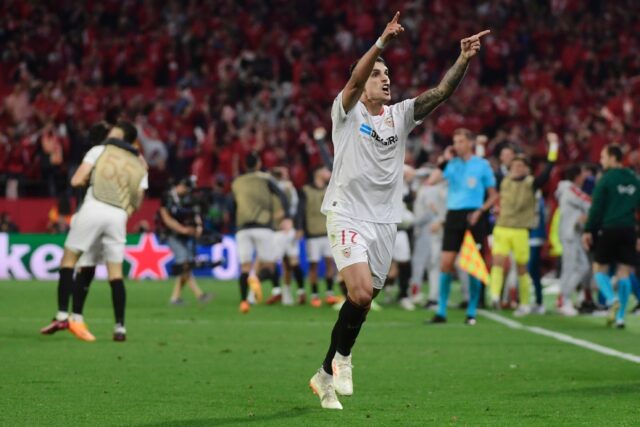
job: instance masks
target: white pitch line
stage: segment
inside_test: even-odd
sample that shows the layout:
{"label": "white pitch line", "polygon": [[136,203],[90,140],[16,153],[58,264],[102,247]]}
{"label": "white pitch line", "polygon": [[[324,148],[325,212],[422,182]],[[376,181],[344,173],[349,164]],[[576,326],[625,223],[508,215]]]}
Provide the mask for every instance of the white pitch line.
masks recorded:
{"label": "white pitch line", "polygon": [[479,313],[485,317],[502,324],[510,328],[524,330],[536,334],[553,338],[559,341],[575,345],[596,352],[640,364],[640,356],[629,353],[625,353],[614,349],[568,335],[539,327],[532,326],[528,326],[516,321],[494,313],[479,309]]}

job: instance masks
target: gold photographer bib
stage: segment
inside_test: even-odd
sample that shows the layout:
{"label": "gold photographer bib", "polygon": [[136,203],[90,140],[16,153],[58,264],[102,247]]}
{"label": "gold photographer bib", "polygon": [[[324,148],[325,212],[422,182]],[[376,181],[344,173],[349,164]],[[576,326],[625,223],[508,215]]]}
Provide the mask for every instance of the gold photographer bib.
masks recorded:
{"label": "gold photographer bib", "polygon": [[104,151],[97,160],[92,175],[92,182],[93,194],[96,199],[105,203],[122,208],[130,215],[140,206],[139,192],[140,184],[146,173],[145,169],[136,155],[124,149],[111,145],[106,145]]}

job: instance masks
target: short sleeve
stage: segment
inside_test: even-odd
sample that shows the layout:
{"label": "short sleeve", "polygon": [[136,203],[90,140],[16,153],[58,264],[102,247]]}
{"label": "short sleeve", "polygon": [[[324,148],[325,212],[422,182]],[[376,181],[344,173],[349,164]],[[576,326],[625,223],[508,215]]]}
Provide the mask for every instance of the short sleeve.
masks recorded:
{"label": "short sleeve", "polygon": [[422,120],[415,121],[414,116],[414,112],[415,98],[411,98],[398,103],[391,106],[394,117],[394,121],[398,122],[402,124],[402,132],[407,135],[418,125],[422,123]]}
{"label": "short sleeve", "polygon": [[446,165],[443,174],[444,179],[450,182],[454,175],[454,166],[455,168],[454,160],[450,160]]}
{"label": "short sleeve", "polygon": [[495,188],[496,186],[496,180],[495,175],[488,162],[488,161],[483,159],[482,162],[483,162],[484,172],[483,177],[483,181],[485,188]]}
{"label": "short sleeve", "polygon": [[96,164],[97,160],[103,152],[105,148],[105,146],[103,145],[99,145],[91,148],[85,155],[83,159],[83,163],[88,163],[92,165]]}
{"label": "short sleeve", "polygon": [[334,100],[332,107],[331,114],[332,122],[336,123],[345,121],[348,113],[344,109],[342,100],[343,92],[341,91]]}

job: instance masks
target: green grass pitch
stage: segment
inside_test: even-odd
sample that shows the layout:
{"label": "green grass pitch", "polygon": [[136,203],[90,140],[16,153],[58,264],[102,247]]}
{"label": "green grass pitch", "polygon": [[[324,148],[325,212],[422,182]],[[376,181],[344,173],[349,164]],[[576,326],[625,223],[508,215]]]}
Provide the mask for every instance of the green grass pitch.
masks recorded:
{"label": "green grass pitch", "polygon": [[[0,284],[0,425],[15,426],[56,425],[130,426],[135,425],[186,426],[251,426],[356,425],[379,426],[470,425],[617,425],[637,425],[640,418],[640,365],[524,331],[511,329],[481,316],[476,328],[462,325],[463,311],[452,310],[448,325],[426,326],[422,322],[432,314],[425,311],[405,312],[393,307],[370,313],[354,351],[354,396],[342,399],[344,411],[323,411],[307,382],[322,361],[336,313],[329,308],[257,306],[247,316],[237,313],[238,294],[236,282],[201,281],[202,287],[216,293],[216,299],[205,307],[195,303],[191,294],[185,293],[189,306],[177,308],[167,306],[170,282],[128,282],[127,343],[111,342],[113,324],[109,286],[99,281],[92,285],[85,312],[90,329],[97,337],[96,343],[81,343],[65,330],[53,336],[40,336],[38,331],[55,312],[55,284],[51,282],[4,282]],[[640,356],[640,318],[629,317],[626,331],[604,328],[603,319],[587,317],[568,319],[552,315],[526,318],[522,323],[540,326]]]}

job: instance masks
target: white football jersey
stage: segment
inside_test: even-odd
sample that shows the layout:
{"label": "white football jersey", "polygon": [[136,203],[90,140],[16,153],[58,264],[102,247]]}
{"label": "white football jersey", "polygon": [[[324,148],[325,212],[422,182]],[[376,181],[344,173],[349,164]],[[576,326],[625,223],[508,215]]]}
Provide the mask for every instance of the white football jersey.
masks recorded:
{"label": "white football jersey", "polygon": [[409,99],[390,106],[384,106],[381,114],[372,116],[360,100],[349,112],[345,112],[342,101],[342,91],[334,101],[332,108],[332,136],[334,147],[334,162],[332,175],[320,210],[325,214],[330,211],[353,218],[378,223],[401,223],[403,210],[402,193],[405,150],[407,138],[412,129],[421,122],[414,120],[414,99]]}

